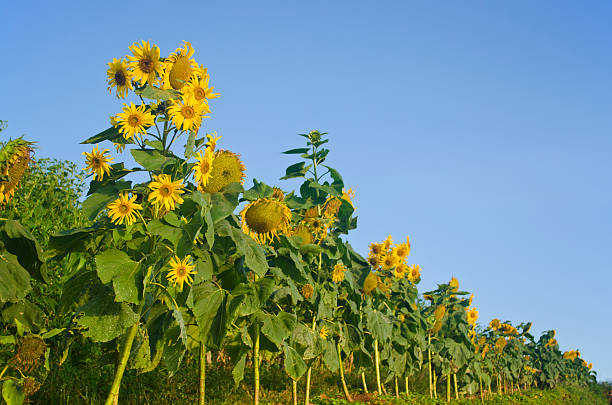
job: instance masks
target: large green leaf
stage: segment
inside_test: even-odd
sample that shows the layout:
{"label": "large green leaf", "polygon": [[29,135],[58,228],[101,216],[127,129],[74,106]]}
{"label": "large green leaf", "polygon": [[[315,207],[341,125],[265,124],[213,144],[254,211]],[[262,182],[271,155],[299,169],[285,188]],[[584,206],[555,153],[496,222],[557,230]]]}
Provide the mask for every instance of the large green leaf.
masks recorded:
{"label": "large green leaf", "polygon": [[78,325],[84,328],[83,335],[97,342],[107,342],[123,334],[126,330],[137,322],[139,318],[138,314],[134,313],[128,304],[115,302],[113,299],[113,294],[106,288],[99,288],[96,295],[88,302],[80,308],[79,312],[83,314],[77,321]]}
{"label": "large green leaf", "polygon": [[286,344],[283,344],[284,363],[284,367],[286,372],[293,380],[297,380],[303,376],[307,369],[307,367],[304,361],[294,348]]}
{"label": "large green leaf", "polygon": [[129,189],[131,186],[131,182],[127,181],[118,181],[118,182],[101,187],[98,189],[85,200],[82,205],[83,213],[92,221],[107,205],[109,203],[117,198],[121,190]]}
{"label": "large green leaf", "polygon": [[145,169],[151,171],[157,171],[162,169],[165,165],[179,163],[180,161],[177,157],[173,156],[167,156],[162,154],[159,150],[153,149],[131,149],[130,151],[134,159]]}
{"label": "large green leaf", "polygon": [[242,232],[242,230],[236,227],[230,225],[229,221],[222,221],[216,224],[216,228],[217,234],[221,236],[228,236],[233,240],[238,251],[240,253],[245,256],[245,265],[259,276],[263,277],[266,273],[268,269],[268,265],[265,252],[262,246],[258,244],[250,237]]}
{"label": "large green leaf", "polygon": [[43,252],[38,242],[27,229],[22,226],[18,221],[12,220],[7,220],[2,222],[2,240],[6,249],[11,253],[17,256],[19,262],[30,274],[34,278],[40,281],[48,282],[48,277],[46,271],[46,267],[43,256]]}
{"label": "large green leaf", "polygon": [[390,338],[392,330],[392,324],[391,320],[379,311],[375,310],[371,310],[366,313],[367,324],[368,328],[376,339],[382,342]]}
{"label": "large green leaf", "polygon": [[244,372],[248,350],[242,349],[239,356],[238,355],[238,360],[235,365],[232,371],[232,375],[235,383],[237,385],[243,380],[244,376]]}
{"label": "large green leaf", "polygon": [[183,232],[180,228],[173,226],[165,224],[158,220],[152,220],[147,226],[148,230],[154,235],[160,236],[164,239],[168,240],[176,248],[182,236]]}
{"label": "large green leaf", "polygon": [[50,237],[46,252],[51,257],[55,257],[72,252],[78,252],[86,250],[90,245],[91,240],[97,228],[95,227],[87,227],[83,228],[79,228],[58,232]]}
{"label": "large green leaf", "polygon": [[45,324],[45,313],[36,305],[26,300],[24,300],[5,307],[2,311],[2,317],[5,322],[10,324],[17,321],[29,331],[39,331]]}
{"label": "large green leaf", "polygon": [[225,310],[224,306],[225,296],[224,290],[220,289],[212,282],[205,282],[192,287],[192,309],[198,325],[202,342],[206,343],[209,348],[219,344],[223,338],[225,331],[220,323],[219,317],[223,317]]}
{"label": "large green leaf", "polygon": [[139,263],[131,260],[125,252],[115,249],[110,249],[96,255],[95,260],[97,273],[102,283],[107,284],[112,282],[116,301],[124,301],[132,303],[139,303],[139,286],[142,286],[142,276],[139,272]]}
{"label": "large green leaf", "polygon": [[15,301],[23,299],[31,289],[30,278],[30,274],[20,265],[16,256],[7,252],[0,253],[0,302]]}
{"label": "large green leaf", "polygon": [[167,101],[178,97],[181,95],[178,91],[171,89],[166,89],[166,90],[153,87],[147,84],[143,87],[135,90],[135,93],[143,98]]}
{"label": "large green leaf", "polygon": [[338,354],[335,343],[332,341],[326,340],[324,343],[323,357],[323,361],[327,368],[333,373],[334,373],[339,369]]}
{"label": "large green leaf", "polygon": [[261,331],[266,337],[280,349],[284,340],[289,337],[290,331],[282,320],[273,315],[266,314],[264,318],[264,322]]}
{"label": "large green leaf", "polygon": [[2,394],[3,398],[6,402],[6,405],[22,405],[25,399],[25,394],[21,386],[15,381],[11,379],[8,379],[3,382],[2,387]]}
{"label": "large green leaf", "polygon": [[114,126],[113,126],[89,138],[80,144],[96,144],[101,142],[107,140],[114,142],[119,138],[123,138],[123,137]]}

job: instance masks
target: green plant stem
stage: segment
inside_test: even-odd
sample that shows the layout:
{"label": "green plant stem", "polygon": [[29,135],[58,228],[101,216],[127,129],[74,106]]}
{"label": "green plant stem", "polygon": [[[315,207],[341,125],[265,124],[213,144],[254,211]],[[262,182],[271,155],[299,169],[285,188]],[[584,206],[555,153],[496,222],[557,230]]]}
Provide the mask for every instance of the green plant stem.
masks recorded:
{"label": "green plant stem", "polygon": [[124,346],[121,355],[120,362],[116,370],[113,382],[109,393],[106,400],[105,405],[112,405],[118,402],[119,391],[121,382],[129,357],[131,350],[132,345],[138,331],[139,324],[137,321],[130,329]]}
{"label": "green plant stem", "polygon": [[[433,398],[433,384],[432,373],[431,354],[431,350],[428,346],[428,361],[429,381],[429,388],[430,398]],[[431,335],[428,335],[428,343],[430,346],[431,342]]]}
{"label": "green plant stem", "polygon": [[378,395],[382,395],[381,381],[380,376],[380,359],[378,345],[378,340],[376,339],[374,340],[375,360],[376,381],[377,383],[377,391]]}
{"label": "green plant stem", "polygon": [[407,377],[405,377],[405,390],[407,397],[409,394],[409,378]]}
{"label": "green plant stem", "polygon": [[482,379],[479,375],[480,394],[481,403],[485,402],[484,401],[483,396],[483,392]]}
{"label": "green plant stem", "polygon": [[206,347],[204,343],[201,343],[200,348],[200,365],[199,388],[199,405],[205,405],[205,387],[206,365]]}
{"label": "green plant stem", "polygon": [[293,405],[297,405],[298,404],[297,387],[297,381],[293,379],[292,380],[292,391]]}
{"label": "green plant stem", "polygon": [[2,371],[0,373],[0,379],[1,379],[9,367],[9,364],[6,364]]}
{"label": "green plant stem", "polygon": [[[307,371],[306,383],[305,396],[305,405],[310,405],[309,399],[310,397],[311,376],[312,372],[312,367],[309,367]],[[316,317],[313,313],[312,328],[313,333],[316,327]]]}
{"label": "green plant stem", "polygon": [[362,371],[361,376],[363,387],[365,393],[369,393],[367,385],[365,376],[365,372]]}
{"label": "green plant stem", "polygon": [[348,390],[344,374],[344,368],[341,353],[341,347],[339,341],[336,345],[338,354],[339,367],[340,377],[344,393],[347,400],[347,401],[352,402],[353,400]]}
{"label": "green plant stem", "polygon": [[437,399],[437,376],[435,370],[436,369],[432,370],[433,380],[433,390],[434,398]]}
{"label": "green plant stem", "polygon": [[453,378],[455,394],[455,399],[459,400],[459,394],[458,390],[457,377],[456,373],[453,373]]}
{"label": "green plant stem", "polygon": [[451,376],[450,372],[447,376],[446,380],[447,382],[447,402],[450,402],[451,398]]}
{"label": "green plant stem", "polygon": [[259,371],[259,355],[260,335],[259,324],[255,324],[255,339],[253,351],[254,383],[254,404],[257,405],[259,404],[260,378]]}
{"label": "green plant stem", "polygon": [[399,398],[399,391],[398,380],[396,376],[394,379],[395,388],[395,392],[396,398]]}

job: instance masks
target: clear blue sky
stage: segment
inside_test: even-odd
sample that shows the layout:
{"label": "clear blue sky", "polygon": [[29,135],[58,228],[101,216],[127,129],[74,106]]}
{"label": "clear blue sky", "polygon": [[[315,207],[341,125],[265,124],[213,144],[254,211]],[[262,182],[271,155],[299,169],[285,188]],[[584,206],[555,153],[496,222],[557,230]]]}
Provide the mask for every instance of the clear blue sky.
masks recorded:
{"label": "clear blue sky", "polygon": [[25,135],[39,143],[38,156],[73,160],[82,165],[84,146],[77,143],[108,126],[108,117],[118,112],[122,103],[106,92],[106,63],[127,53],[129,44],[142,39],[154,41],[165,56],[186,40],[193,42],[196,59],[207,67],[222,97],[212,102],[213,118],[207,121],[207,130],[217,130],[223,137],[221,146],[241,153],[248,170],[247,187],[253,177],[275,185],[292,159],[278,152],[300,145],[295,134],[315,128],[331,133],[329,164],[338,168],[355,191],[360,225],[349,240],[364,255],[370,241],[380,241],[389,234],[399,240],[410,234],[413,248],[411,259],[423,267],[423,291],[456,276],[464,289],[472,291],[483,323],[494,317],[516,321],[534,321],[534,332],[556,328],[562,350],[578,348],[604,379],[612,379],[611,320],[612,296],[612,78],[612,3],[607,1],[387,2],[336,1],[282,2],[150,2],[15,2],[3,6],[0,36],[2,91],[0,119],[9,120],[8,135]]}

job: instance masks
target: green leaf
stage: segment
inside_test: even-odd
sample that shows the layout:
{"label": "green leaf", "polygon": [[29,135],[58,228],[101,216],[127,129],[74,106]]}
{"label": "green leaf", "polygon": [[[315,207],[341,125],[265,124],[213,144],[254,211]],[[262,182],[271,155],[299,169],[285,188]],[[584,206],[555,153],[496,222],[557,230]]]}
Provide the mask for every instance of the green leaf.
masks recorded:
{"label": "green leaf", "polygon": [[10,301],[16,301],[24,299],[27,294],[31,289],[30,275],[19,263],[16,256],[7,252],[0,253],[0,303]]}
{"label": "green leaf", "polygon": [[130,151],[134,159],[145,169],[151,171],[156,171],[160,170],[165,166],[169,164],[173,164],[181,162],[180,160],[174,156],[165,156],[159,151],[155,149],[131,149]]}
{"label": "green leaf", "polygon": [[151,234],[159,236],[171,242],[175,249],[178,245],[180,239],[183,233],[182,229],[169,225],[167,225],[158,220],[152,220],[148,225],[148,229],[151,233]]}
{"label": "green leaf", "polygon": [[238,204],[238,196],[243,190],[242,186],[238,183],[232,183],[222,190],[222,192],[215,193],[211,193],[211,212],[210,212],[213,222],[216,223],[233,213]]}
{"label": "green leaf", "polygon": [[310,151],[310,148],[297,148],[293,149],[282,152],[284,154],[299,154],[306,153]]}
{"label": "green leaf", "polygon": [[5,247],[8,251],[16,256],[21,266],[27,270],[33,278],[43,282],[49,282],[46,270],[42,249],[37,241],[28,230],[21,225],[18,221],[12,220],[5,220],[3,224],[1,236]]}
{"label": "green leaf", "polygon": [[173,99],[179,98],[180,93],[175,90],[171,89],[164,90],[151,86],[147,84],[147,85],[142,88],[134,90],[136,94],[144,98],[151,99],[167,101]]}
{"label": "green leaf", "polygon": [[295,349],[286,344],[283,344],[284,362],[284,367],[286,372],[293,380],[297,380],[303,376],[307,369],[305,362]]}
{"label": "green leaf", "polygon": [[112,142],[116,142],[117,138],[124,138],[118,131],[118,129],[113,126],[89,138],[80,144],[96,144],[106,140],[108,140]]}
{"label": "green leaf", "polygon": [[95,256],[95,260],[97,273],[102,283],[107,284],[112,281],[116,301],[124,301],[132,303],[139,303],[139,290],[138,286],[142,285],[142,276],[138,273],[140,263],[131,260],[125,252],[114,249],[109,249]]}
{"label": "green leaf", "polygon": [[290,332],[284,322],[277,317],[266,314],[263,325],[261,329],[262,334],[264,335],[273,343],[280,349],[284,340],[288,337]]}
{"label": "green leaf", "polygon": [[220,343],[225,333],[225,330],[213,328],[216,318],[221,315],[218,313],[226,311],[223,305],[225,296],[225,292],[217,287],[213,282],[205,282],[192,287],[193,300],[192,309],[198,325],[202,342],[206,343],[209,348]]}
{"label": "green leaf", "polygon": [[333,373],[334,373],[339,369],[338,354],[335,343],[333,341],[325,340],[324,343],[323,357],[323,361],[327,368]]}
{"label": "green leaf", "polygon": [[113,300],[113,296],[107,288],[99,288],[96,295],[88,302],[79,309],[84,314],[77,321],[78,325],[84,328],[83,335],[90,338],[96,342],[107,342],[121,335],[139,320],[138,314],[134,313],[128,304],[124,303],[118,303]]}
{"label": "green leaf", "polygon": [[25,395],[21,386],[15,381],[11,379],[3,381],[2,388],[2,394],[3,398],[6,402],[6,405],[22,405],[25,399]]}
{"label": "green leaf", "polygon": [[307,173],[311,166],[312,165],[309,165],[305,167],[305,162],[300,162],[289,166],[286,170],[286,175],[280,178],[282,180],[294,178],[299,177],[304,177],[306,173]]}
{"label": "green leaf", "polygon": [[244,371],[246,363],[246,359],[248,351],[249,350],[244,350],[241,350],[241,356],[240,354],[239,359],[232,370],[232,375],[236,386],[243,380],[244,376]]}
{"label": "green leaf", "polygon": [[230,225],[228,221],[218,222],[216,226],[217,235],[222,236],[229,236],[234,241],[236,248],[245,258],[245,265],[259,276],[263,277],[266,273],[268,269],[268,265],[265,252],[262,246],[258,244],[250,237],[242,232],[242,230],[236,227]]}
{"label": "green leaf", "polygon": [[56,257],[71,252],[78,252],[86,250],[97,228],[95,227],[88,227],[84,228],[77,228],[56,233],[50,237],[46,253],[51,257]]}
{"label": "green leaf", "polygon": [[195,142],[196,133],[192,131],[190,131],[185,147],[184,158],[188,159],[194,154]]}
{"label": "green leaf", "polygon": [[260,182],[253,178],[253,183],[254,183],[253,187],[247,190],[243,193],[242,199],[248,201],[253,201],[259,198],[271,197],[273,193],[273,188],[269,186],[262,182]]}
{"label": "green leaf", "polygon": [[120,181],[100,188],[94,193],[89,196],[82,204],[83,213],[91,220],[95,219],[100,212],[112,201],[119,197],[118,196],[120,191],[131,188],[131,182],[127,181]]}
{"label": "green leaf", "polygon": [[372,333],[375,339],[380,340],[378,341],[383,342],[390,338],[392,330],[392,323],[390,319],[389,319],[379,311],[371,310],[366,313],[367,324],[368,328]]}
{"label": "green leaf", "polygon": [[36,305],[26,300],[24,300],[8,306],[2,310],[2,318],[6,323],[11,324],[16,321],[22,324],[26,330],[31,332],[36,331],[43,327],[45,324],[45,313]]}

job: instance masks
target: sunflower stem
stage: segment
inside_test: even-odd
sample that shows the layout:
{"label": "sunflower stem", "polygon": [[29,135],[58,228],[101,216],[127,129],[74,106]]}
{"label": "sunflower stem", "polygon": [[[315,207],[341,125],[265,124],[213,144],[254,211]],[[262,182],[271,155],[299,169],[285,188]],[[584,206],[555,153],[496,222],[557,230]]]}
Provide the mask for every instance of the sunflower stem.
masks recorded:
{"label": "sunflower stem", "polygon": [[132,345],[138,330],[139,324],[137,321],[130,329],[124,346],[121,353],[120,362],[117,367],[111,389],[108,395],[106,400],[105,405],[111,405],[118,402],[119,391],[121,382],[129,357],[131,350]]}
{"label": "sunflower stem", "polygon": [[450,372],[447,376],[446,380],[447,382],[447,393],[446,398],[447,396],[447,402],[450,402],[451,398],[451,375]]}
{"label": "sunflower stem", "polygon": [[9,367],[9,363],[8,362],[0,373],[0,380],[2,377],[5,373]]}
{"label": "sunflower stem", "polygon": [[395,392],[396,398],[399,398],[399,390],[398,379],[396,376],[394,379],[395,388]]}
{"label": "sunflower stem", "polygon": [[[429,381],[429,388],[430,398],[433,398],[433,389],[432,382],[433,384],[432,373],[431,352],[431,350],[428,346],[428,361]],[[428,344],[431,345],[431,336],[429,333],[428,338]]]}
{"label": "sunflower stem", "polygon": [[255,324],[255,339],[253,351],[253,356],[254,378],[254,405],[258,405],[259,403],[260,380],[259,369],[259,355],[260,335],[260,331],[259,324]]}
{"label": "sunflower stem", "polygon": [[[306,385],[305,394],[305,405],[310,405],[309,401],[310,395],[311,377],[312,371],[312,367],[309,367],[307,371]],[[316,317],[313,312],[312,329],[314,331],[316,327]]]}
{"label": "sunflower stem", "polygon": [[297,385],[297,381],[294,379],[292,379],[292,393],[293,405],[297,405],[298,404]]}
{"label": "sunflower stem", "polygon": [[407,377],[405,377],[405,391],[407,396],[409,396],[409,378]]}
{"label": "sunflower stem", "polygon": [[364,392],[365,393],[369,393],[367,385],[365,376],[365,372],[362,371],[361,376]]}
{"label": "sunflower stem", "polygon": [[199,405],[205,405],[205,387],[206,365],[206,347],[204,343],[201,343],[200,348],[200,367],[199,390]]}
{"label": "sunflower stem", "polygon": [[458,390],[457,377],[456,373],[453,373],[453,378],[455,394],[455,399],[459,400],[459,394]]}
{"label": "sunflower stem", "polygon": [[378,347],[378,340],[376,339],[374,340],[375,360],[375,369],[376,373],[377,389],[378,395],[382,395],[381,381],[380,376],[380,359]]}

